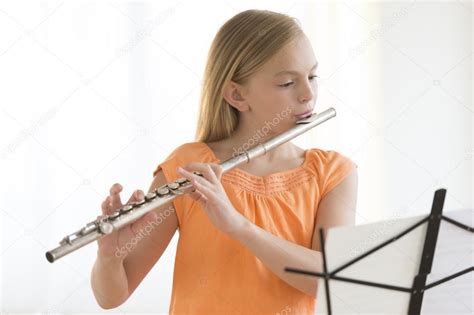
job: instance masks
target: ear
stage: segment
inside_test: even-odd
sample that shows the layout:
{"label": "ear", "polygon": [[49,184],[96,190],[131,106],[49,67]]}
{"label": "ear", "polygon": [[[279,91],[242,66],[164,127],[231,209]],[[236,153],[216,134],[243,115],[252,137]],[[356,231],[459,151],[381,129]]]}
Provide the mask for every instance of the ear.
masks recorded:
{"label": "ear", "polygon": [[238,111],[243,112],[250,110],[249,105],[245,98],[245,87],[233,81],[229,81],[224,87],[223,92],[223,97],[229,105],[237,109]]}

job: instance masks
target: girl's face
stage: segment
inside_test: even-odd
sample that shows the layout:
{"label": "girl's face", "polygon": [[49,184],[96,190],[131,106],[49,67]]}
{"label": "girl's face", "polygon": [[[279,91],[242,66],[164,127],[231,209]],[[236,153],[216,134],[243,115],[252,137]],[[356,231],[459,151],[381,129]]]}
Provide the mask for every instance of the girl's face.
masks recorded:
{"label": "girl's face", "polygon": [[310,43],[306,36],[302,36],[288,44],[283,48],[259,69],[259,71],[252,76],[245,85],[245,99],[248,105],[251,109],[252,120],[259,125],[263,125],[267,122],[272,122],[272,129],[270,133],[277,134],[293,126],[296,121],[304,117],[297,115],[313,111],[317,97],[317,91],[316,72],[317,62]]}

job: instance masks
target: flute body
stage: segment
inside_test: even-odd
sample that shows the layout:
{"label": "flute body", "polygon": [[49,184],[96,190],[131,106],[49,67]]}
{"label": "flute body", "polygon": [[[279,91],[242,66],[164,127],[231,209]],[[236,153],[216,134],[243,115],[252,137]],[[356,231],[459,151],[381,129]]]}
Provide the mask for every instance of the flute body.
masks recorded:
{"label": "flute body", "polygon": [[[83,228],[63,238],[60,242],[58,247],[46,252],[46,257],[48,261],[52,263],[58,259],[90,243],[127,225],[132,223],[147,213],[168,203],[180,196],[188,193],[194,191],[193,185],[185,178],[179,178],[174,181],[159,187],[154,191],[148,193],[142,201],[130,203],[108,215],[101,215],[97,219],[86,224]],[[223,173],[235,167],[248,162],[254,158],[265,154],[270,150],[292,139],[335,116],[336,112],[334,108],[330,108],[318,114],[313,113],[310,117],[297,121],[295,126],[284,132],[268,140],[219,164],[223,169]],[[196,173],[198,176],[203,174]]]}

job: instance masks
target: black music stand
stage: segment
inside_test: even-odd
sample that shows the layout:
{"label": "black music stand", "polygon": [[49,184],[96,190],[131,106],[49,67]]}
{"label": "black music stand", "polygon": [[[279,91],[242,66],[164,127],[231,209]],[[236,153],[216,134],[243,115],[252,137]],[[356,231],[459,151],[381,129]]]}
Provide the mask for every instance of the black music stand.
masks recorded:
{"label": "black music stand", "polygon": [[[316,272],[287,267],[286,266],[285,271],[312,276],[320,277],[324,279],[326,303],[326,307],[328,314],[332,314],[331,305],[330,280],[336,280],[391,290],[405,292],[410,294],[408,309],[408,314],[420,314],[422,307],[423,297],[425,291],[443,283],[473,271],[474,267],[472,266],[426,285],[427,276],[431,273],[440,224],[442,219],[468,232],[473,233],[473,227],[469,226],[445,216],[442,213],[446,193],[446,189],[440,189],[435,192],[431,213],[395,236],[387,240],[358,256],[332,271],[328,271],[325,244],[323,232],[323,228],[319,229],[321,249],[323,262],[323,272]],[[418,272],[414,277],[411,287],[405,287],[373,282],[338,276],[337,274],[349,266],[399,239],[426,222],[427,224],[426,232]]]}

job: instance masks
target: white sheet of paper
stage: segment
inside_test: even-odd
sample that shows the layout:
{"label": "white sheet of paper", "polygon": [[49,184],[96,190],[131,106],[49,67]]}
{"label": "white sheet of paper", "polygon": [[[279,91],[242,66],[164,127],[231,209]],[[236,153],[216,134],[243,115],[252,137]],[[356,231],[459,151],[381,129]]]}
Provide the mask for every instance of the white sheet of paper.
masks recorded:
{"label": "white sheet of paper", "polygon": [[[398,240],[373,253],[338,273],[339,276],[411,288],[414,277],[418,272],[425,236],[427,224],[425,223]],[[332,271],[357,256],[387,240],[423,219],[424,215],[407,218],[391,220],[351,227],[342,227],[332,228],[328,232],[325,246],[329,271]],[[355,314],[376,313],[407,314],[410,294],[403,292],[334,280],[330,280],[331,304],[333,314]],[[474,261],[474,235],[443,220],[440,227],[431,274],[427,280],[427,284],[472,266]],[[427,314],[473,314],[473,274],[472,272],[427,290],[424,295],[422,313]],[[445,211],[444,215],[472,227],[474,219],[474,210]],[[316,314],[327,314],[324,281],[320,279],[318,289]]]}

